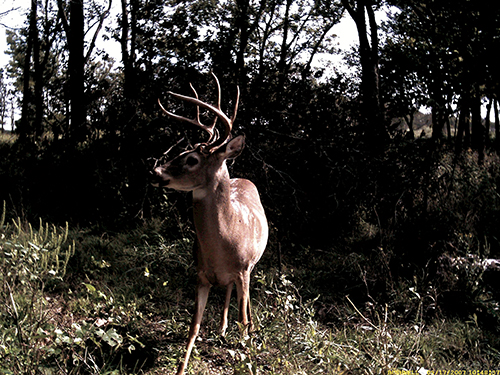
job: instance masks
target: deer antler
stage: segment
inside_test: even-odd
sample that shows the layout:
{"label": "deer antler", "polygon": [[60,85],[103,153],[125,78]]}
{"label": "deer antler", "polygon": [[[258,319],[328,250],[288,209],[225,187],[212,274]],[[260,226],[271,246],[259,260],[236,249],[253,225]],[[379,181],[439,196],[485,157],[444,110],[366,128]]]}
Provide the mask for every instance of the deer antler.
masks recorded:
{"label": "deer antler", "polygon": [[[195,97],[190,97],[168,91],[168,93],[177,98],[196,105],[197,109],[196,119],[192,119],[177,115],[166,110],[158,100],[160,106],[167,115],[177,120],[187,122],[197,126],[209,133],[210,137],[206,143],[207,151],[212,152],[216,150],[227,141],[230,135],[237,112],[240,92],[237,86],[237,96],[232,118],[228,118],[221,110],[221,91],[219,82],[216,76],[212,73],[216,83],[218,92],[217,106],[214,106],[198,99],[198,96],[196,91],[190,83],[190,86],[194,93]],[[199,115],[199,107],[205,108],[216,115],[216,116],[211,126],[207,126],[201,123]],[[215,127],[218,118],[221,120],[224,126],[224,132],[222,138]]]}

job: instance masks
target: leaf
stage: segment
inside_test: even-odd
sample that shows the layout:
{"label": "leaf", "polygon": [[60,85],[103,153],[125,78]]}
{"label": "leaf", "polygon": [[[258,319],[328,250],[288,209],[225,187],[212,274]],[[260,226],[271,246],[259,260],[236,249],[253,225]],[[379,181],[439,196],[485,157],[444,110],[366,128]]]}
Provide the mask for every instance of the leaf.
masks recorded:
{"label": "leaf", "polygon": [[109,345],[112,347],[118,346],[122,344],[123,340],[122,336],[117,332],[115,328],[112,328],[107,331],[105,331],[101,329],[97,330],[96,333],[99,337]]}
{"label": "leaf", "polygon": [[93,285],[85,283],[83,283],[87,289],[88,292],[92,294],[95,294],[96,293],[96,289]]}

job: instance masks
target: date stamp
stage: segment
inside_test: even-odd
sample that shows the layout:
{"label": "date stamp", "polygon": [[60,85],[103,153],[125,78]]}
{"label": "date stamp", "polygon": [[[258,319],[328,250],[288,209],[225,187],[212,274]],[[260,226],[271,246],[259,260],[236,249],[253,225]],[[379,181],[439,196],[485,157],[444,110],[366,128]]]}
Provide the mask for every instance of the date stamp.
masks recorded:
{"label": "date stamp", "polygon": [[387,374],[390,375],[500,375],[500,369],[484,370],[486,369],[470,369],[462,370],[444,369],[434,370],[422,368],[416,371],[409,370],[389,369]]}

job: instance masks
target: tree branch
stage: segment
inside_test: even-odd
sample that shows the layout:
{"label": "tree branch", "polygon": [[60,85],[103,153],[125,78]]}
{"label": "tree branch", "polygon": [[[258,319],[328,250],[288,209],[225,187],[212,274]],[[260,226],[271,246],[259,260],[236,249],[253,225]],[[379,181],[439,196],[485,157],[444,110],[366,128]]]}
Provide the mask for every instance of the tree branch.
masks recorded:
{"label": "tree branch", "polygon": [[109,0],[109,2],[107,10],[99,17],[98,26],[94,34],[91,42],[84,60],[85,65],[88,61],[95,46],[97,38],[102,28],[103,24],[105,20],[109,15],[112,4],[112,0]]}

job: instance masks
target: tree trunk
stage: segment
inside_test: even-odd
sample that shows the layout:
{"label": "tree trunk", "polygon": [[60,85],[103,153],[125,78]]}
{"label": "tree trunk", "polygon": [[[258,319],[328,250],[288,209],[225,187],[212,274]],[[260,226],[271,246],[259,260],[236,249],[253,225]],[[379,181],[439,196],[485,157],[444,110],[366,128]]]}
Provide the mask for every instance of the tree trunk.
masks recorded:
{"label": "tree trunk", "polygon": [[317,39],[313,46],[312,51],[308,60],[302,72],[302,76],[304,77],[308,75],[311,71],[311,67],[313,60],[319,49],[319,48],[323,42],[329,32],[333,27],[336,23],[334,22],[330,22],[332,23],[326,24],[324,28],[320,38]]}
{"label": "tree trunk", "polygon": [[4,73],[2,69],[0,69],[0,119],[1,133],[4,133],[5,129],[4,129],[7,111],[7,88],[4,81]]}
{"label": "tree trunk", "polygon": [[470,109],[468,96],[466,94],[462,94],[459,103],[459,114],[457,130],[456,138],[455,151],[457,155],[465,148],[469,147],[470,136],[469,127],[469,119]]}
{"label": "tree trunk", "polygon": [[276,3],[272,1],[272,8],[266,13],[270,16],[267,22],[266,22],[262,32],[262,36],[259,40],[259,56],[258,81],[262,81],[261,80],[265,73],[264,70],[265,65],[264,63],[264,59],[266,52],[266,47],[269,41],[270,36],[272,33],[273,26],[272,25],[275,14],[276,8]]}
{"label": "tree trunk", "polygon": [[127,7],[127,0],[121,0],[122,10],[122,15],[121,22],[122,32],[120,40],[121,47],[122,61],[124,68],[124,97],[130,100],[134,100],[138,94],[135,70],[135,62],[136,54],[135,54],[137,30],[137,0],[130,0],[130,13]]}
{"label": "tree trunk", "polygon": [[472,148],[478,152],[478,161],[481,163],[484,159],[484,127],[482,123],[481,112],[481,100],[480,96],[475,94],[471,101],[471,120],[472,140]]}
{"label": "tree trunk", "polygon": [[[375,18],[374,11],[370,2],[362,0],[357,0],[354,7],[348,0],[342,0],[342,3],[356,24],[359,40],[359,49],[362,79],[361,80],[360,92],[361,100],[361,120],[363,124],[365,133],[371,145],[377,147],[382,144],[387,137],[387,131],[380,102],[379,66],[378,28]],[[366,22],[365,13],[368,17],[370,30],[368,31]]]}
{"label": "tree trunk", "polygon": [[444,133],[445,119],[443,107],[439,104],[436,104],[432,109],[432,138],[437,141],[442,140],[444,137]]}
{"label": "tree trunk", "polygon": [[490,99],[487,105],[487,108],[485,120],[485,125],[484,127],[485,131],[484,135],[485,139],[485,145],[486,147],[490,145],[490,131],[491,123],[490,119],[491,111],[494,100],[495,99]]}
{"label": "tree trunk", "polygon": [[38,29],[33,41],[33,54],[34,74],[33,78],[34,82],[34,94],[35,114],[35,118],[34,122],[33,131],[35,138],[37,138],[41,136],[43,132],[43,123],[44,105],[43,101],[44,73],[44,66],[42,61],[40,61],[40,42],[38,33]]}
{"label": "tree trunk", "polygon": [[290,10],[293,0],[287,0],[286,3],[283,28],[283,35],[280,52],[280,57],[277,66],[279,76],[278,81],[278,86],[277,91],[281,93],[284,89],[285,81],[287,74],[288,69],[287,62],[288,50],[289,46],[287,42],[289,32],[290,22],[289,18]]}
{"label": "tree trunk", "polygon": [[252,34],[258,26],[267,2],[266,0],[260,0],[259,7],[252,22],[250,24],[250,4],[249,0],[236,0],[238,14],[236,27],[240,30],[240,38],[239,49],[236,54],[236,76],[238,84],[239,84],[244,92],[246,90],[247,82],[245,63],[245,54],[247,50],[250,38]]}
{"label": "tree trunk", "polygon": [[86,135],[85,123],[86,115],[86,106],[84,92],[84,13],[83,0],[70,0],[70,22],[68,39],[69,51],[69,92],[71,108],[71,127],[70,131],[72,136],[76,137],[77,140],[83,140]]}
{"label": "tree trunk", "polygon": [[21,139],[25,139],[31,134],[30,123],[30,111],[32,96],[30,86],[31,75],[30,74],[34,39],[37,35],[37,4],[36,0],[31,0],[31,6],[28,38],[23,70],[23,96],[21,120],[17,131]]}
{"label": "tree trunk", "polygon": [[404,118],[406,122],[409,129],[408,136],[409,139],[414,140],[415,138],[414,127],[413,129],[414,116],[415,110],[412,108],[409,113],[408,116],[404,116]]}
{"label": "tree trunk", "polygon": [[494,103],[495,124],[495,141],[498,148],[500,145],[500,120],[499,115],[498,100],[496,97]]}
{"label": "tree trunk", "polygon": [[245,75],[245,61],[244,57],[248,42],[250,32],[249,27],[249,13],[248,15],[249,7],[249,0],[240,0],[236,1],[238,14],[237,19],[237,26],[240,30],[240,44],[239,49],[236,54],[236,76],[238,81],[240,85],[244,85],[246,80],[244,77]]}

